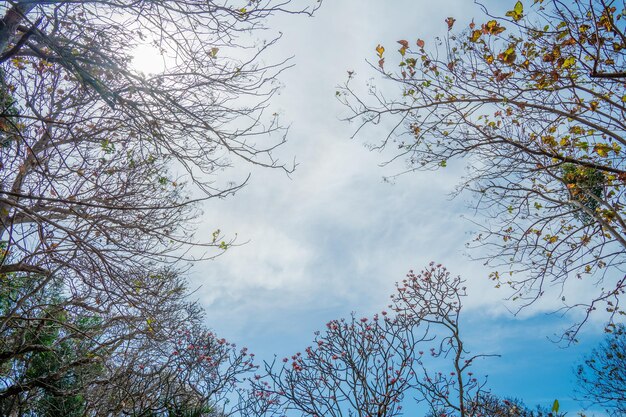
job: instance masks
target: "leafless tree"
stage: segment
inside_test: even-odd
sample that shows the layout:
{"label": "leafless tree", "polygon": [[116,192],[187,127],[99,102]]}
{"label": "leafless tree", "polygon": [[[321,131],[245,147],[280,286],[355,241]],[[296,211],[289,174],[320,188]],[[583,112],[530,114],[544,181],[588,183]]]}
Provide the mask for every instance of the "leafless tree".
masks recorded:
{"label": "leafless tree", "polygon": [[[182,275],[188,261],[211,257],[231,244],[218,231],[205,231],[196,239],[194,222],[202,200],[229,195],[246,181],[217,176],[235,161],[288,170],[293,168],[276,160],[271,152],[284,141],[285,132],[267,106],[278,87],[277,78],[290,62],[264,63],[264,52],[279,40],[265,24],[276,13],[310,14],[320,3],[292,5],[290,1],[254,1],[236,5],[230,1],[21,1],[6,1],[0,7],[0,292],[3,304],[0,316],[0,365],[9,372],[0,387],[0,397],[13,413],[33,396],[41,396],[42,385],[79,372],[86,380],[70,389],[55,389],[54,396],[74,395],[79,388],[112,392],[125,386],[143,408],[144,399],[164,398],[150,393],[171,385],[193,392],[191,386],[166,367],[157,379],[141,379],[149,388],[140,401],[137,382],[142,373],[133,374],[142,353],[156,352],[171,342],[172,331],[199,314],[185,302],[186,288]],[[165,69],[146,76],[130,65],[134,46],[148,42],[161,52]],[[32,379],[23,370],[43,351],[49,352],[60,368],[43,372],[44,377]],[[130,400],[120,393],[120,410],[133,410]],[[45,347],[37,341],[51,332],[54,336]],[[193,247],[201,247],[205,254],[190,254]]]}
{"label": "leafless tree", "polygon": [[450,415],[469,416],[467,404],[482,392],[484,384],[473,375],[471,367],[476,359],[485,355],[470,355],[463,344],[459,324],[462,299],[465,295],[462,279],[453,276],[441,265],[432,264],[419,274],[409,273],[392,297],[391,312],[384,311],[370,318],[353,316],[349,319],[334,320],[327,323],[325,332],[317,333],[312,345],[303,352],[266,366],[268,380],[259,375],[253,391],[260,400],[272,401],[287,410],[292,410],[300,415],[321,416],[397,416],[402,414],[402,404],[408,397],[424,403],[432,410],[446,410]]}

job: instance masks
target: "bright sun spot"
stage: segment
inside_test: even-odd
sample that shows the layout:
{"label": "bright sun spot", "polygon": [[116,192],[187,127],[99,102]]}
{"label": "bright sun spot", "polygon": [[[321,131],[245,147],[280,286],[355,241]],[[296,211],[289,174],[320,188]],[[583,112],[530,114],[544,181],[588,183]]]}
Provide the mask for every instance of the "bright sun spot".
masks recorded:
{"label": "bright sun spot", "polygon": [[135,48],[133,52],[132,67],[137,70],[146,74],[155,74],[164,71],[165,67],[165,61],[158,48],[149,44],[140,44]]}

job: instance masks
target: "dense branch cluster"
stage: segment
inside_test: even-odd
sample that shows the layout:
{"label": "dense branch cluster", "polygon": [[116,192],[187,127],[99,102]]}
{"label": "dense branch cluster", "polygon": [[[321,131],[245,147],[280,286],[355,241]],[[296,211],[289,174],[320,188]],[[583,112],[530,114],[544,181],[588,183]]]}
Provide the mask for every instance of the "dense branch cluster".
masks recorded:
{"label": "dense branch cluster", "polygon": [[[199,214],[196,202],[229,194],[241,186],[243,181],[216,177],[235,161],[291,170],[273,157],[272,149],[284,142],[284,132],[274,115],[266,114],[270,99],[277,89],[276,76],[289,65],[287,61],[263,65],[261,59],[265,50],[275,44],[279,36],[255,39],[274,13],[310,14],[318,3],[291,5],[289,1],[256,0],[246,3],[203,1],[19,1],[4,2],[0,7],[0,391],[1,415],[139,415],[213,406],[231,392],[239,374],[252,370],[243,353],[219,345],[220,339],[202,329],[202,314],[190,301],[182,273],[187,261],[216,255],[230,246],[217,229],[196,240],[193,219]],[[157,50],[165,69],[143,75],[131,65],[135,47],[148,44]],[[203,351],[174,356],[176,335],[180,329],[190,329]],[[205,248],[206,254],[190,254],[193,247]]]}

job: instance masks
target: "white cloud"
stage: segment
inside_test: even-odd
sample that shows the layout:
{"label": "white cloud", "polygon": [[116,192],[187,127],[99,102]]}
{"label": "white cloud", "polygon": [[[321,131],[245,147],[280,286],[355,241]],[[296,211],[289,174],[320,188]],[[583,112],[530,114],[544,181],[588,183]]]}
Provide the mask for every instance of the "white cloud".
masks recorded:
{"label": "white cloud", "polygon": [[[286,86],[271,108],[292,123],[287,145],[277,152],[284,162],[295,156],[300,166],[290,177],[279,171],[253,168],[251,182],[234,197],[207,203],[200,230],[209,233],[219,227],[225,234],[248,244],[230,249],[222,256],[193,268],[193,285],[203,285],[195,295],[206,308],[208,324],[227,337],[250,344],[253,349],[265,355],[288,353],[305,346],[313,331],[322,328],[326,320],[346,315],[354,309],[365,315],[384,308],[397,280],[401,280],[409,269],[419,270],[432,260],[445,264],[451,272],[467,279],[469,294],[466,306],[473,340],[499,351],[520,340],[529,341],[557,333],[566,321],[550,320],[540,324],[527,320],[559,307],[558,297],[546,298],[519,315],[519,323],[528,323],[528,327],[504,325],[496,320],[511,319],[510,310],[515,307],[502,301],[509,293],[487,279],[488,272],[480,262],[471,262],[464,254],[472,224],[460,215],[467,212],[463,199],[448,199],[464,168],[453,160],[445,170],[404,175],[393,185],[383,182],[381,177],[403,170],[403,163],[378,168],[390,155],[367,151],[361,144],[380,140],[372,131],[349,141],[356,127],[338,120],[345,111],[334,97],[336,85],[346,80],[346,70],[355,70],[363,83],[372,72],[364,60],[374,58],[374,48],[379,42],[394,48],[396,39],[430,39],[445,32],[444,18],[453,14],[461,26],[480,13],[474,3],[463,0],[442,0],[438,2],[326,1],[314,19],[275,19],[285,36],[275,53],[282,57],[295,53],[295,67],[281,78]],[[575,294],[586,290],[576,287]],[[244,173],[249,167],[238,167]]]}

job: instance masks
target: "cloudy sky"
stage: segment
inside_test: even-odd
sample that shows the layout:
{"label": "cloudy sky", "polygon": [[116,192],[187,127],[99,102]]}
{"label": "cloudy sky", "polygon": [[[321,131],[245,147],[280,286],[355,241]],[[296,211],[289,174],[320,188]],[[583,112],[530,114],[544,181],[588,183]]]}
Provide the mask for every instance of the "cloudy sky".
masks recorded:
{"label": "cloudy sky", "polygon": [[[540,404],[549,406],[556,397],[567,411],[580,409],[571,399],[574,364],[600,340],[599,325],[586,327],[581,345],[563,349],[547,339],[567,326],[569,318],[546,314],[557,305],[549,298],[514,317],[510,312],[516,306],[505,303],[506,290],[493,288],[481,263],[469,261],[464,245],[471,237],[472,225],[465,195],[451,201],[450,195],[463,172],[463,162],[456,162],[441,171],[400,176],[393,185],[383,181],[383,177],[404,170],[403,162],[381,167],[390,154],[368,151],[364,144],[378,142],[380,132],[368,130],[351,140],[356,127],[340,120],[348,114],[335,97],[336,86],[347,80],[347,70],[356,71],[355,83],[363,84],[376,74],[365,61],[374,59],[378,42],[395,49],[397,39],[433,39],[446,31],[445,17],[455,16],[458,26],[467,25],[473,16],[480,20],[481,10],[470,0],[396,0],[389,2],[370,0],[327,0],[314,18],[293,17],[273,19],[271,27],[283,33],[283,39],[266,59],[271,60],[293,55],[295,67],[280,77],[284,87],[271,106],[291,126],[287,144],[278,153],[285,162],[295,158],[299,166],[290,177],[276,170],[240,168],[253,174],[247,186],[233,197],[205,204],[198,234],[209,233],[218,228],[244,245],[232,248],[214,260],[195,265],[190,274],[195,295],[207,311],[207,324],[225,337],[249,347],[263,360],[304,349],[328,320],[348,316],[352,311],[370,315],[384,308],[397,280],[401,280],[409,269],[420,269],[433,259],[467,280],[469,295],[465,308],[464,327],[471,351],[503,355],[478,364],[476,373],[488,374],[491,388],[496,394],[521,398],[529,405]],[[497,1],[489,6],[497,11]]]}

